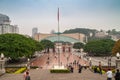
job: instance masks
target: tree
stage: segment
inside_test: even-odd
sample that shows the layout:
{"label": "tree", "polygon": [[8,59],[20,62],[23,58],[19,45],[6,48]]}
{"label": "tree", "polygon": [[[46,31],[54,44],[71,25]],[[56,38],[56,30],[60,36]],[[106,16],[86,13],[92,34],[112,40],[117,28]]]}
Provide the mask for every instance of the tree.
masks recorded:
{"label": "tree", "polygon": [[84,44],[80,42],[76,42],[75,44],[74,42],[73,48],[78,49],[85,47],[84,46]]}
{"label": "tree", "polygon": [[114,45],[115,42],[113,40],[109,39],[104,39],[102,40],[97,40],[91,41],[86,44],[84,48],[85,51],[92,54],[93,55],[98,55],[96,56],[105,55],[111,55],[112,49]]}
{"label": "tree", "polygon": [[120,38],[115,44],[112,50],[112,54],[115,55],[116,55],[117,51],[118,52],[120,53]]}
{"label": "tree", "polygon": [[39,42],[34,40],[36,45],[36,47],[35,51],[39,51],[43,50],[43,45]]}
{"label": "tree", "polygon": [[97,30],[93,29],[80,28],[76,28],[74,29],[66,30],[62,33],[82,33],[89,37],[90,37],[90,33],[94,34],[93,35],[94,37],[94,35]]}
{"label": "tree", "polygon": [[[36,47],[37,43],[36,45],[37,42],[31,38],[28,38],[22,35],[18,34],[4,34],[0,35],[0,53],[5,53],[3,54],[7,57],[9,57],[13,60],[18,60],[19,58],[24,56],[25,57],[29,57],[33,55],[35,51],[36,49],[37,51],[37,45]],[[38,49],[40,50],[43,48]]]}
{"label": "tree", "polygon": [[49,52],[49,48],[54,48],[54,43],[49,40],[44,39],[43,41],[42,39],[40,43],[43,45],[44,50],[45,48],[45,53],[47,49],[47,52]]}

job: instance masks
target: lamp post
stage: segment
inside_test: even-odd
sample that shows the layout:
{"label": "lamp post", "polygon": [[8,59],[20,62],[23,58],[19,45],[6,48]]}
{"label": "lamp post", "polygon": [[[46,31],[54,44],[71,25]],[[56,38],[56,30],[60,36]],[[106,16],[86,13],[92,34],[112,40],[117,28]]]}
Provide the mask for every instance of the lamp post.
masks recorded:
{"label": "lamp post", "polygon": [[118,51],[116,54],[117,59],[116,60],[116,68],[120,68],[120,58],[119,60],[120,56],[120,53]]}
{"label": "lamp post", "polygon": [[89,64],[90,68],[92,66],[92,62],[90,57],[89,59]]}
{"label": "lamp post", "polygon": [[81,54],[83,52],[83,48],[81,48],[80,50]]}
{"label": "lamp post", "polygon": [[27,62],[28,60],[27,66],[28,71],[30,68],[30,59],[28,57]]}
{"label": "lamp post", "polygon": [[2,52],[1,54],[1,60],[5,59],[4,58],[4,54]]}
{"label": "lamp post", "polygon": [[5,62],[4,55],[5,54],[1,53],[0,58],[0,75],[4,73],[5,73],[5,66],[4,68]]}
{"label": "lamp post", "polygon": [[118,51],[116,54],[117,59],[119,59],[120,55]]}
{"label": "lamp post", "polygon": [[111,67],[111,60],[112,56],[108,57],[108,67]]}

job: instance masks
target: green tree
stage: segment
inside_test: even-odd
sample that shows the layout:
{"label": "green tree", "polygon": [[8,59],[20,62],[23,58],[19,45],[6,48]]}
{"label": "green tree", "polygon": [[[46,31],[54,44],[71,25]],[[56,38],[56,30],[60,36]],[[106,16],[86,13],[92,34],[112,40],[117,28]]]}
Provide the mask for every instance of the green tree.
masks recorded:
{"label": "green tree", "polygon": [[105,39],[101,40],[97,40],[91,41],[86,44],[84,48],[85,51],[92,54],[93,55],[99,56],[102,55],[111,55],[112,49],[114,45],[115,42],[113,40],[109,39]]}
{"label": "green tree", "polygon": [[82,33],[88,36],[89,38],[91,32],[93,35],[94,37],[94,35],[97,30],[93,29],[80,28],[76,28],[74,29],[66,30],[62,33]]}
{"label": "green tree", "polygon": [[44,50],[45,48],[45,53],[47,49],[47,52],[49,52],[49,48],[54,48],[54,43],[49,40],[44,39],[43,41],[42,39],[40,43],[43,45]]}
{"label": "green tree", "polygon": [[80,42],[76,42],[75,44],[74,42],[73,48],[78,49],[85,47],[84,46],[84,44]]}
{"label": "green tree", "polygon": [[[22,35],[18,34],[3,34],[1,35],[0,36],[0,53],[5,53],[3,54],[7,57],[9,57],[14,60],[18,60],[19,58],[24,56],[25,57],[29,57],[33,55],[37,47],[36,44],[37,42],[31,38],[28,38]],[[43,48],[38,49],[40,50]]]}
{"label": "green tree", "polygon": [[39,42],[34,40],[36,45],[36,47],[35,51],[39,51],[43,50],[43,45]]}

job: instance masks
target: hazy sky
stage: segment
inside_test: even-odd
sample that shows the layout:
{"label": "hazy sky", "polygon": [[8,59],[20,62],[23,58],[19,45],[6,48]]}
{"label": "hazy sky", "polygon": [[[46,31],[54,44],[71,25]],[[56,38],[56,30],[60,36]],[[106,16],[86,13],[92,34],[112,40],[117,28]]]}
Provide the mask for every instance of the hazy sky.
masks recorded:
{"label": "hazy sky", "polygon": [[60,31],[62,32],[67,29],[76,28],[84,28],[99,29],[97,30],[103,29],[107,30],[109,29],[113,29],[120,30],[120,0],[0,0],[0,13],[5,14],[9,16],[11,21],[11,24],[15,24],[18,25],[21,34],[26,34],[31,35],[33,26],[34,27],[37,27],[40,33],[50,33],[50,31],[54,29],[56,32],[57,30],[57,9],[59,6],[60,10]]}

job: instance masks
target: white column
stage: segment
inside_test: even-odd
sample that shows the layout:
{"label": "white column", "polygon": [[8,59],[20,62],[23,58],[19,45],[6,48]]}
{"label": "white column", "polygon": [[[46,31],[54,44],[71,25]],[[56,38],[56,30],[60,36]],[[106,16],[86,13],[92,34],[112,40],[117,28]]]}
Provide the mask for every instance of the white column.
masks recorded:
{"label": "white column", "polygon": [[119,68],[120,70],[120,56],[119,52],[117,53],[116,54],[116,58],[117,56],[116,63],[116,68]]}
{"label": "white column", "polygon": [[3,59],[4,60],[0,59],[0,75],[4,73],[5,73],[5,66],[4,68],[5,60]]}

